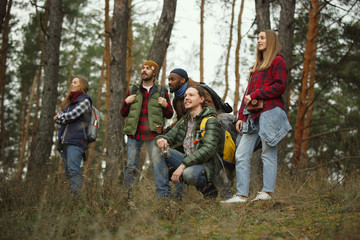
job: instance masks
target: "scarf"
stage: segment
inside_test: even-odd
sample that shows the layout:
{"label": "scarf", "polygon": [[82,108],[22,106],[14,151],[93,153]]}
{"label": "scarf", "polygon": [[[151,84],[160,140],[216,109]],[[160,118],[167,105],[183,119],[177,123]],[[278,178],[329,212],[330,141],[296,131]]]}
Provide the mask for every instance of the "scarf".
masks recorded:
{"label": "scarf", "polygon": [[188,84],[188,80],[179,90],[175,92],[176,97],[183,97],[187,88]]}
{"label": "scarf", "polygon": [[72,102],[76,100],[78,96],[82,95],[83,93],[80,91],[76,92],[71,92],[69,98],[70,101]]}

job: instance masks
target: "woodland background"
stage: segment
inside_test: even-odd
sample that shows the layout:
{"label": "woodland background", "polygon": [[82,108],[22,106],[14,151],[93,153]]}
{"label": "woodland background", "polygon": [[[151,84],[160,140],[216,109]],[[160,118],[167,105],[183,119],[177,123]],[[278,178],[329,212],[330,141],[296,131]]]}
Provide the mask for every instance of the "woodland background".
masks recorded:
{"label": "woodland background", "polygon": [[[173,50],[181,39],[172,39],[177,6],[181,0],[147,1],[125,0],[100,3],[89,0],[71,0],[24,1],[0,0],[1,47],[0,58],[0,131],[0,235],[1,239],[171,239],[185,238],[208,239],[262,238],[320,238],[358,238],[360,226],[359,162],[360,156],[359,132],[360,80],[360,0],[337,1],[317,0],[249,0],[245,3],[254,5],[255,13],[249,17],[253,23],[244,29],[242,23],[247,11],[242,0],[197,0],[199,19],[198,25],[200,40],[192,53],[187,52],[188,65],[195,66],[199,74],[197,81],[204,81],[217,90],[224,100],[232,103],[236,115],[247,79],[247,71],[254,59],[257,33],[262,29],[272,28],[278,32],[283,54],[289,70],[288,88],[284,96],[287,111],[293,130],[279,146],[279,174],[274,199],[268,202],[233,206],[221,206],[218,201],[206,201],[191,187],[183,201],[156,199],[154,191],[150,168],[142,172],[132,201],[128,202],[121,184],[125,157],[125,140],[122,131],[124,121],[119,111],[128,86],[138,81],[141,64],[145,59],[152,59],[162,66],[158,80],[167,86],[167,73],[179,64]],[[94,104],[102,113],[100,137],[90,145],[89,156],[83,167],[84,182],[81,198],[71,200],[64,178],[60,157],[54,147],[57,131],[53,118],[60,102],[66,94],[71,80],[76,74],[88,77]],[[218,41],[223,50],[212,78],[204,73],[211,71],[204,62],[204,44],[208,39],[203,25],[210,18],[217,18]],[[251,195],[259,190],[262,182],[259,152],[255,153],[253,160]],[[29,14],[26,22],[15,17],[20,12]],[[150,11],[144,4],[160,6]],[[143,163],[147,157],[142,154]]]}

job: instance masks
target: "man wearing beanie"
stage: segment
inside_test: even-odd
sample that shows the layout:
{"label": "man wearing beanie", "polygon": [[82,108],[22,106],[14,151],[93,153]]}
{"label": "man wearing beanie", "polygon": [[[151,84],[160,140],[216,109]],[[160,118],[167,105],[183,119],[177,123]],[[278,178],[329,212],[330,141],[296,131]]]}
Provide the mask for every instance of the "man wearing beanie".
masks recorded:
{"label": "man wearing beanie", "polygon": [[165,118],[170,119],[173,115],[173,111],[167,90],[166,88],[155,83],[155,77],[158,72],[158,66],[154,61],[148,60],[143,63],[141,73],[141,80],[140,84],[129,87],[126,97],[121,108],[121,114],[126,120],[124,128],[124,133],[128,135],[127,146],[127,161],[124,174],[125,179],[124,180],[125,186],[130,193],[134,185],[138,161],[140,153],[141,147],[145,142],[148,154],[152,162],[156,189],[159,196],[169,195],[161,189],[162,184],[157,176],[163,169],[167,169],[167,165],[162,163],[157,162],[153,155],[153,150],[155,146],[154,138],[158,135],[158,129],[162,129],[165,123]]}
{"label": "man wearing beanie", "polygon": [[[187,73],[184,69],[178,68],[176,68],[171,71],[169,76],[168,78],[169,84],[169,88],[171,93],[174,93],[173,106],[175,111],[177,115],[177,120],[178,120],[183,116],[186,114],[187,110],[185,109],[184,102],[184,95],[187,88],[200,85],[200,83],[192,80],[193,79],[189,78]],[[211,107],[215,109],[216,110],[215,106],[210,94],[206,91],[205,92],[205,101],[206,105]],[[170,127],[171,129],[171,127],[176,124],[174,122]]]}

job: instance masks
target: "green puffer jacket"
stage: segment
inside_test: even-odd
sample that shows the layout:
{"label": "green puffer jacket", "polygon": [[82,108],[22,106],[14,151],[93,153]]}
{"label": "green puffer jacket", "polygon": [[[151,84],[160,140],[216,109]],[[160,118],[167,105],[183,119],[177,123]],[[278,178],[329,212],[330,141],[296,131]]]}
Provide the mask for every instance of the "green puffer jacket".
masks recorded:
{"label": "green puffer jacket", "polygon": [[[206,130],[204,138],[201,138],[199,133],[199,145],[197,149],[193,154],[186,157],[182,162],[186,167],[201,164],[206,171],[206,176],[208,181],[215,183],[221,169],[221,164],[216,156],[217,150],[220,154],[221,144],[221,127],[220,123],[216,117],[208,119],[205,128]],[[156,137],[155,142],[159,139],[162,138],[166,139],[171,147],[174,148],[182,145],[187,131],[189,112],[186,115],[182,117],[170,131],[165,135],[160,135]],[[194,136],[196,136],[196,132],[199,131],[202,119],[208,116],[216,116],[216,112],[213,108],[209,107],[205,107],[201,113],[197,116],[195,118]]]}

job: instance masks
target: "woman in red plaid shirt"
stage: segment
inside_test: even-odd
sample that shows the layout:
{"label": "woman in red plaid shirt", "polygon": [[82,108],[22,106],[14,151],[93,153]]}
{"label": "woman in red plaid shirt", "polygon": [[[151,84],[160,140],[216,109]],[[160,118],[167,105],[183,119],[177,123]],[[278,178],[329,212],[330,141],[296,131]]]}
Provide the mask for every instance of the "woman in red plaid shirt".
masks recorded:
{"label": "woman in red plaid shirt", "polygon": [[[228,203],[247,202],[249,193],[250,173],[250,160],[255,148],[261,141],[262,148],[262,152],[261,156],[263,164],[263,188],[252,201],[271,199],[270,193],[274,192],[277,172],[277,152],[276,145],[291,129],[287,116],[284,110],[284,102],[282,97],[287,85],[287,74],[288,70],[282,55],[279,52],[281,48],[279,42],[277,34],[271,30],[264,30],[259,33],[257,40],[257,49],[256,60],[250,72],[250,76],[247,90],[243,98],[239,112],[236,128],[239,133],[237,147],[235,156],[236,162],[237,194],[222,203]],[[264,100],[264,108],[255,112],[249,112],[247,108],[248,104],[254,99],[259,100]]]}

